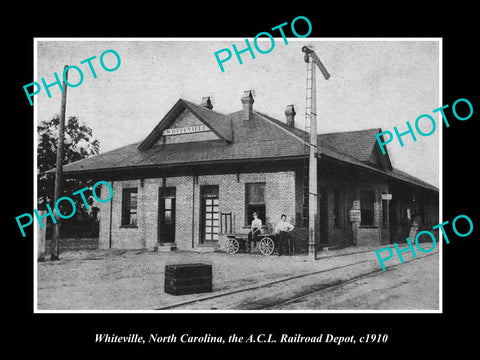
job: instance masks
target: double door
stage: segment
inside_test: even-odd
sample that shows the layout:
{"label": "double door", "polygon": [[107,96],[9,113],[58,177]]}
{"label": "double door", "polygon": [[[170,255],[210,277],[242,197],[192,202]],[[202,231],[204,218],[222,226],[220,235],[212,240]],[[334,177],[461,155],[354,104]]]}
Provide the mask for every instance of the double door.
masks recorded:
{"label": "double door", "polygon": [[[200,226],[200,244],[217,242],[220,230],[219,194],[218,186],[201,186],[201,193]],[[176,222],[176,189],[173,187],[162,187],[159,190],[158,243],[166,243],[175,242]]]}

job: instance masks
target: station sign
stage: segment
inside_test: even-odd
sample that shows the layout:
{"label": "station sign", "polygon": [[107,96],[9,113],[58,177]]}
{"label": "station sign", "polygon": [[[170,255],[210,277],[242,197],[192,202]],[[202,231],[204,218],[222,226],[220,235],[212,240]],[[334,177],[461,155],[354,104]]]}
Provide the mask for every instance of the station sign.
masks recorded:
{"label": "station sign", "polygon": [[205,125],[194,125],[196,126],[191,126],[179,128],[170,128],[163,131],[163,135],[166,136],[177,135],[195,133],[201,132],[205,132],[211,130]]}

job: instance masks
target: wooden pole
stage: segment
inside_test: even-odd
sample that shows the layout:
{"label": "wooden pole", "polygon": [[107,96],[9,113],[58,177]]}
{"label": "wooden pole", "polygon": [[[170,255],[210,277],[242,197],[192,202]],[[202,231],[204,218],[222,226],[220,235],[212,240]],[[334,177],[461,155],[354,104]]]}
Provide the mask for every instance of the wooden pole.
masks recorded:
{"label": "wooden pole", "polygon": [[[63,175],[64,147],[65,120],[67,87],[65,81],[63,81],[63,90],[61,104],[60,116],[58,132],[59,132],[58,139],[57,148],[55,180],[54,195],[54,205],[62,195]],[[53,228],[52,243],[50,257],[50,261],[59,260],[59,231],[61,224],[61,219],[56,217],[56,223]],[[64,80],[68,80],[68,74],[67,65],[64,66]],[[53,211],[56,216],[56,209],[53,205],[54,210]]]}
{"label": "wooden pole", "polygon": [[41,210],[37,212],[41,215],[40,216],[43,228],[41,227],[39,222],[37,222],[37,259],[40,263],[41,262],[45,261],[45,245],[46,229],[47,221],[46,223],[46,218],[43,216],[47,213],[46,212],[45,210]]}
{"label": "wooden pole", "polygon": [[[308,62],[309,70],[311,70],[311,86],[310,126],[309,178],[309,233],[309,257],[315,261],[317,257],[316,247],[317,239],[320,235],[320,229],[318,199],[317,158],[320,153],[318,147],[317,132],[316,93],[316,65],[327,81],[330,76],[327,70],[314,51],[306,46],[302,46],[302,50],[305,54],[305,61]],[[307,89],[308,87],[308,71],[307,73]],[[308,102],[308,93],[307,95],[307,104]]]}
{"label": "wooden pole", "polygon": [[309,65],[311,68],[312,83],[311,84],[311,103],[310,126],[310,141],[309,164],[309,257],[313,260],[317,260],[317,254],[316,243],[318,227],[318,211],[317,166],[317,160],[316,156],[317,150],[317,132],[316,109],[316,67],[310,54]]}

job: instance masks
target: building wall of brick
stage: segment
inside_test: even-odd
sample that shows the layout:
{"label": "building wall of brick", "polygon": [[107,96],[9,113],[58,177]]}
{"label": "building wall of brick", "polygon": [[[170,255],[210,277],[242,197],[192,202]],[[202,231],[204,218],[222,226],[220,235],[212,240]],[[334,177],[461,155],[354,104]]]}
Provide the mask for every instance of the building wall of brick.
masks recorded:
{"label": "building wall of brick", "polygon": [[[112,200],[106,203],[100,204],[100,222],[99,249],[114,248],[142,248],[153,249],[158,240],[158,222],[159,188],[163,186],[176,188],[176,229],[175,240],[178,248],[186,250],[198,246],[200,239],[200,190],[202,185],[219,185],[219,212],[232,212],[233,232],[246,234],[249,230],[245,218],[246,205],[245,200],[245,183],[266,182],[266,216],[268,228],[273,229],[281,214],[285,213],[290,221],[297,224],[296,219],[302,208],[302,175],[297,171],[282,171],[284,172],[252,173],[167,177],[164,185],[162,178],[138,180],[113,181],[114,194]],[[405,188],[392,190],[384,180],[374,176],[346,177],[325,176],[319,179],[319,184],[327,189],[328,211],[323,216],[327,216],[328,231],[326,245],[348,246],[355,243],[359,246],[388,244],[392,241],[401,242],[408,236],[407,228],[402,228],[398,220],[398,227],[391,226],[388,217],[384,226],[382,206],[392,207],[392,212],[400,219],[407,208],[412,208],[411,202],[412,192]],[[120,226],[122,189],[128,187],[138,187],[138,228],[124,228]],[[360,209],[360,193],[363,189],[375,191],[374,216],[374,226],[366,227],[349,221],[348,214],[349,209]],[[431,229],[432,224],[438,224],[438,199],[417,197],[417,202],[424,201],[428,215],[428,223],[418,229]],[[297,226],[294,234],[299,252],[308,250],[308,229]],[[342,198],[340,211],[341,217],[339,228],[334,227],[333,193],[335,188],[339,188]],[[396,202],[382,202],[381,193],[392,193]],[[102,185],[102,193],[109,189]],[[389,214],[388,207],[385,214]]]}
{"label": "building wall of brick", "polygon": [[232,222],[233,232],[238,233],[248,233],[249,226],[245,218],[246,214],[246,202],[245,200],[247,183],[265,183],[266,221],[266,225],[270,228],[274,227],[279,220],[281,214],[286,214],[288,219],[294,219],[295,213],[294,171],[288,172],[262,173],[246,173],[238,174],[209,175],[199,176],[195,189],[194,243],[198,244],[200,241],[199,237],[200,233],[200,186],[209,185],[219,185],[219,211],[225,213],[232,212]]}
{"label": "building wall of brick", "polygon": [[299,227],[295,227],[293,231],[293,238],[295,249],[295,253],[299,254],[300,253],[308,253],[308,230],[307,228]]}
{"label": "building wall of brick", "polygon": [[[112,204],[111,243],[111,248],[124,249],[135,249],[144,247],[144,232],[142,227],[143,223],[143,211],[142,200],[144,197],[144,187],[140,186],[140,180],[128,180],[126,181],[114,181],[113,187],[114,193],[113,197],[111,200]],[[121,226],[122,202],[122,190],[125,188],[134,188],[135,186],[138,190],[137,227],[127,228]]]}
{"label": "building wall of brick", "polygon": [[142,217],[144,229],[145,237],[145,244],[147,248],[153,248],[157,242],[158,232],[157,233],[158,219],[159,189],[163,184],[163,179],[144,179],[144,195],[142,203],[142,211],[143,215]]}
{"label": "building wall of brick", "polygon": [[[110,229],[110,212],[112,204],[113,196],[112,199],[105,203],[98,203],[99,210],[98,214],[99,220],[99,246],[98,244],[99,249],[109,249]],[[106,189],[107,190],[109,189],[104,184],[100,185],[102,195]],[[109,183],[112,184],[112,182]]]}
{"label": "building wall of brick", "polygon": [[[112,248],[133,249],[142,248],[153,249],[158,240],[158,222],[159,188],[163,186],[176,188],[176,225],[175,240],[177,248],[187,250],[198,245],[200,241],[200,187],[204,185],[219,185],[219,212],[232,212],[233,232],[248,232],[245,221],[245,184],[249,183],[264,182],[266,186],[266,217],[267,225],[274,226],[284,212],[291,221],[295,216],[295,175],[293,171],[286,172],[227,174],[217,175],[187,176],[171,177],[165,178],[165,185],[162,178],[135,180],[113,181],[114,196],[108,203],[101,204],[101,214],[99,247],[104,249],[110,247],[110,236]],[[137,228],[121,227],[122,197],[122,188],[138,187]],[[110,209],[112,221],[110,225]]]}
{"label": "building wall of brick", "polygon": [[295,171],[295,224],[297,225],[301,225],[302,221],[303,204],[303,200],[304,194],[303,195],[304,178],[303,169],[302,169]]}

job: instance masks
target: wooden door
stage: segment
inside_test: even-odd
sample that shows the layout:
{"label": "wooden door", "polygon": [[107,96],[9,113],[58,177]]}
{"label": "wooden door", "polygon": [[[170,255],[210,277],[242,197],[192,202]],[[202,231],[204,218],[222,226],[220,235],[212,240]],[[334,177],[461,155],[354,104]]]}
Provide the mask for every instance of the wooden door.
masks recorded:
{"label": "wooden door", "polygon": [[219,191],[218,186],[201,186],[201,226],[200,243],[202,244],[210,242],[218,242],[218,237],[220,225],[219,206]]}
{"label": "wooden door", "polygon": [[175,242],[176,214],[176,193],[175,188],[160,188],[159,205],[159,224],[158,239],[159,243]]}

